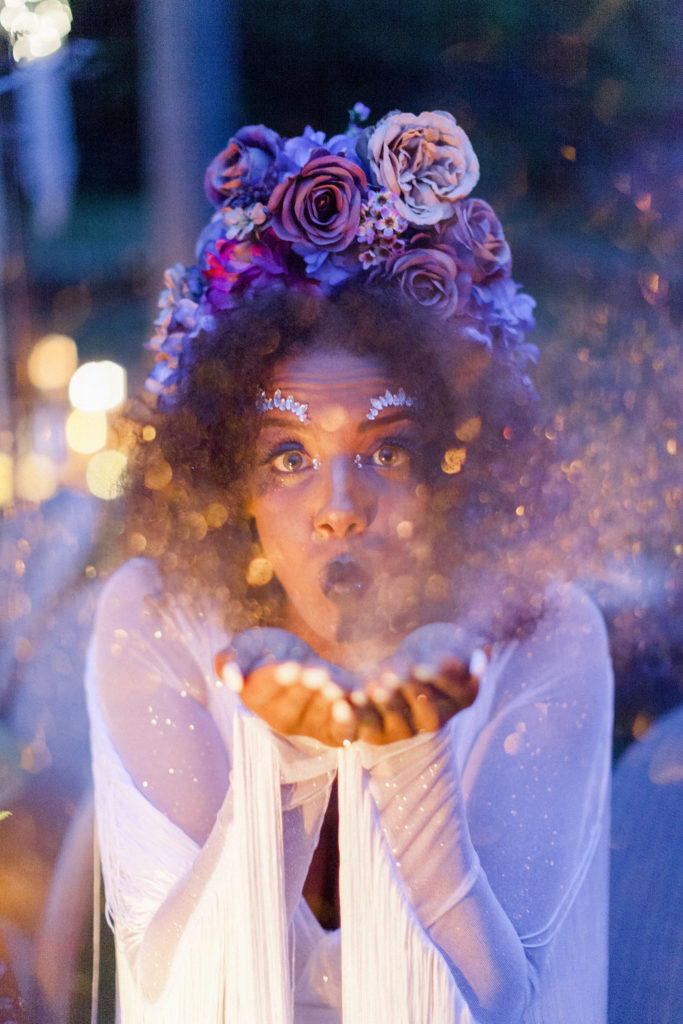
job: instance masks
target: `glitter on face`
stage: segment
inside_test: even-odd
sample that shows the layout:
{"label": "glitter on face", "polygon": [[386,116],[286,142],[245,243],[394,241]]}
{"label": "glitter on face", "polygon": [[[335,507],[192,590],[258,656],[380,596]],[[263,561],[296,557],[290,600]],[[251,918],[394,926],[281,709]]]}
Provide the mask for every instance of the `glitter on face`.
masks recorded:
{"label": "glitter on face", "polygon": [[367,420],[374,420],[383,409],[390,407],[413,407],[415,403],[414,399],[406,394],[403,388],[399,388],[398,392],[392,392],[387,388],[385,392],[377,396],[372,397],[370,401],[370,409],[366,415]]}
{"label": "glitter on face", "polygon": [[259,394],[256,404],[258,411],[265,412],[275,409],[285,412],[290,412],[302,423],[308,423],[308,405],[295,400],[292,394],[284,396],[279,388],[270,396],[266,391],[262,389]]}

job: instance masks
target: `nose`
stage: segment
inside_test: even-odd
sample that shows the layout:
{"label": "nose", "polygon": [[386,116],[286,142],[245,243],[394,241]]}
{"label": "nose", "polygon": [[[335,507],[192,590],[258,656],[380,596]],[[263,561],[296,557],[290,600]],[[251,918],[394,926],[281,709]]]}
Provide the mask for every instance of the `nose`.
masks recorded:
{"label": "nose", "polygon": [[358,468],[351,459],[341,457],[332,460],[329,466],[319,469],[320,479],[313,519],[314,529],[318,535],[342,538],[361,533],[371,524],[376,512],[376,499],[372,491],[363,480],[363,470]]}

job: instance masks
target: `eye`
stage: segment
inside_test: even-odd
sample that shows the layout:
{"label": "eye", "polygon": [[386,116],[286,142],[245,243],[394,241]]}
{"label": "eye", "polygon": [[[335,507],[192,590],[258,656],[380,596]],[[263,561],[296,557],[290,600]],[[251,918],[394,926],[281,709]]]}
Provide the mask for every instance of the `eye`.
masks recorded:
{"label": "eye", "polygon": [[272,468],[280,473],[287,474],[295,474],[312,467],[313,463],[309,456],[304,452],[296,448],[288,448],[271,453],[268,460]]}
{"label": "eye", "polygon": [[378,467],[395,469],[400,468],[407,468],[410,462],[410,453],[403,447],[395,443],[382,443],[375,451],[372,455],[372,463]]}

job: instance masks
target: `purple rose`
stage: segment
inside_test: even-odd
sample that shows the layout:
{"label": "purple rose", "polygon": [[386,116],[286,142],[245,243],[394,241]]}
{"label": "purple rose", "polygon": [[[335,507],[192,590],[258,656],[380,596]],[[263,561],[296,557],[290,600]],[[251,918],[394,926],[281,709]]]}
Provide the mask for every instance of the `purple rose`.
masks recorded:
{"label": "purple rose", "polygon": [[475,283],[490,281],[496,277],[509,276],[511,269],[511,255],[509,245],[505,239],[502,227],[495,213],[489,204],[479,198],[470,198],[454,203],[455,215],[441,235],[442,239],[454,248],[461,263],[469,268]]}
{"label": "purple rose", "polygon": [[367,188],[367,182],[363,170],[345,157],[333,155],[323,151],[316,151],[298,174],[289,178],[275,188],[267,205],[272,215],[272,226],[278,236],[302,246],[336,252],[346,249],[354,240],[359,226],[362,202]]}
{"label": "purple rose", "polygon": [[402,291],[413,300],[424,306],[431,307],[439,316],[446,318],[459,312],[463,307],[469,293],[471,282],[468,276],[462,272],[452,254],[443,247],[433,247],[427,248],[413,247],[389,259],[384,269],[386,276],[397,280]]}
{"label": "purple rose", "polygon": [[468,137],[449,113],[433,111],[416,116],[410,113],[394,112],[381,120],[367,139],[367,153],[372,173],[380,185],[399,196],[399,212],[412,224],[434,224],[453,215],[453,202],[468,195],[477,183],[479,176],[479,164]]}
{"label": "purple rose", "polygon": [[282,144],[280,136],[275,132],[262,125],[243,126],[230,140],[227,146],[210,164],[205,175],[204,188],[209,201],[218,208],[237,199],[241,203],[245,197],[253,202],[267,197],[276,179],[275,161]]}

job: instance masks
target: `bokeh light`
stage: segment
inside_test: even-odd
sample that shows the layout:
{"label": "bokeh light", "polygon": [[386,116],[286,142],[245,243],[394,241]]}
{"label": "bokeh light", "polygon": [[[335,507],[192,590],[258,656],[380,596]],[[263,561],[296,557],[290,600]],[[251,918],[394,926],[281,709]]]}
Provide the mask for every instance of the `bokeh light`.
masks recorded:
{"label": "bokeh light", "polygon": [[76,343],[73,339],[63,334],[52,333],[44,336],[36,342],[28,358],[27,371],[31,383],[40,390],[50,390],[66,388],[78,365],[78,356]]}
{"label": "bokeh light", "polygon": [[263,586],[270,582],[273,576],[273,569],[271,564],[268,559],[262,556],[257,556],[251,560],[247,569],[246,578],[247,583],[251,586]]}
{"label": "bokeh light", "polygon": [[35,503],[48,500],[56,493],[59,481],[57,466],[48,455],[36,452],[30,452],[18,459],[16,466],[15,481],[16,497]]}
{"label": "bokeh light", "polygon": [[122,452],[112,449],[106,449],[92,456],[86,470],[86,482],[89,490],[94,496],[104,500],[112,500],[120,496],[122,491],[123,479],[127,464],[126,456]]}
{"label": "bokeh light", "polygon": [[4,453],[0,453],[0,507],[4,507],[12,504],[14,493],[14,479],[13,462],[10,456]]}
{"label": "bokeh light", "polygon": [[13,57],[16,62],[28,62],[55,52],[60,48],[70,31],[72,18],[71,8],[67,0],[4,0],[0,12],[0,24],[10,39]]}
{"label": "bokeh light", "polygon": [[84,363],[73,375],[69,384],[69,398],[73,407],[84,412],[94,412],[111,410],[121,405],[126,398],[126,372],[122,366],[109,360]]}
{"label": "bokeh light", "polygon": [[67,442],[72,451],[84,454],[93,454],[105,446],[107,439],[107,420],[106,413],[100,411],[94,412],[85,412],[79,409],[75,409],[68,415],[65,426],[65,433]]}

